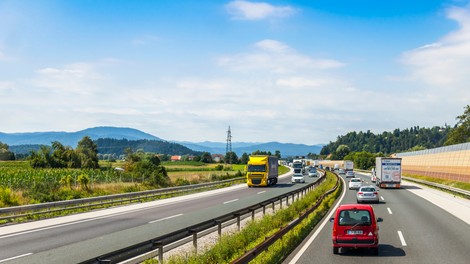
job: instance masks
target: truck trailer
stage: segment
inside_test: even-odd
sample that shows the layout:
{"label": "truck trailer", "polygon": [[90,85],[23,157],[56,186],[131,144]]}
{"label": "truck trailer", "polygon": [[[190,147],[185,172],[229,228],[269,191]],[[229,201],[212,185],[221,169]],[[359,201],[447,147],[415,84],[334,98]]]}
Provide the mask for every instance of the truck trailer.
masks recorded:
{"label": "truck trailer", "polygon": [[346,172],[349,171],[353,171],[354,169],[354,163],[353,161],[345,160],[344,163],[344,169]]}
{"label": "truck trailer", "polygon": [[261,155],[255,155],[249,157],[246,171],[247,171],[246,177],[248,187],[257,186],[267,186],[277,184],[278,178],[278,158],[273,156]]}
{"label": "truck trailer", "polygon": [[376,185],[382,188],[400,188],[402,175],[401,174],[401,158],[377,157],[376,160],[376,167],[375,171],[376,181]]}

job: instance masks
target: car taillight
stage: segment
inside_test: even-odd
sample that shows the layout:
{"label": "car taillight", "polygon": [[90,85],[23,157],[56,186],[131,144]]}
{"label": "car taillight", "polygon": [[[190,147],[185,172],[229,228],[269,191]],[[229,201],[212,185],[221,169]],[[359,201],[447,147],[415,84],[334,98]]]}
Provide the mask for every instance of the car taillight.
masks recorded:
{"label": "car taillight", "polygon": [[377,193],[379,192],[374,192],[375,195],[379,194]]}
{"label": "car taillight", "polygon": [[362,192],[358,192],[358,194],[362,195],[364,193]]}

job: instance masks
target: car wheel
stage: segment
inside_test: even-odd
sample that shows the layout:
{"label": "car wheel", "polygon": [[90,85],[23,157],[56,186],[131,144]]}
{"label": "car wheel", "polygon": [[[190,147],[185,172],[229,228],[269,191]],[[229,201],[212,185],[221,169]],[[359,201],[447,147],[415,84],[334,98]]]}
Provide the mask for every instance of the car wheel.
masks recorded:
{"label": "car wheel", "polygon": [[339,247],[333,247],[333,254],[339,254]]}
{"label": "car wheel", "polygon": [[361,203],[358,199],[357,202],[359,205]]}

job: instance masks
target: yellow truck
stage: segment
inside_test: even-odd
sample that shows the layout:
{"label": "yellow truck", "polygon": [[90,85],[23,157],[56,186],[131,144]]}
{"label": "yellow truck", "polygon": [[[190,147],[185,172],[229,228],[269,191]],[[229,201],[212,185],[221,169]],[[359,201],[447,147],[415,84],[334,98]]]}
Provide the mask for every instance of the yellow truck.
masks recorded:
{"label": "yellow truck", "polygon": [[249,187],[256,186],[267,186],[276,184],[278,180],[278,158],[273,156],[261,155],[254,155],[249,157],[249,160],[246,168],[247,174],[246,173],[247,184]]}

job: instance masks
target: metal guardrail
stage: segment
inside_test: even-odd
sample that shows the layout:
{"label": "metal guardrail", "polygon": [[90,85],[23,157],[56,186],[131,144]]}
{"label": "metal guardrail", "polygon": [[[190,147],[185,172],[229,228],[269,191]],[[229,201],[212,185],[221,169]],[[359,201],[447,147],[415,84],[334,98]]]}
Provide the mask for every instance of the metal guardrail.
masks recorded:
{"label": "metal guardrail", "polygon": [[81,209],[86,208],[100,206],[126,203],[136,201],[140,201],[152,198],[158,196],[174,194],[212,187],[223,184],[236,182],[244,179],[244,177],[239,177],[237,178],[214,182],[166,188],[137,192],[121,194],[110,195],[95,197],[70,200],[45,203],[0,208],[0,220],[10,220],[18,218],[50,213],[67,210]]}
{"label": "metal guardrail", "polygon": [[419,179],[412,178],[410,177],[406,177],[402,176],[402,179],[426,185],[455,193],[463,196],[468,199],[470,199],[470,191],[468,191],[461,189],[442,184],[431,182]]}
{"label": "metal guardrail", "polygon": [[197,243],[198,233],[217,226],[219,230],[219,236],[221,233],[221,227],[224,222],[230,221],[236,219],[239,226],[241,216],[248,214],[254,214],[255,211],[262,208],[264,212],[266,206],[271,205],[274,207],[275,202],[282,202],[285,198],[287,204],[290,196],[294,200],[295,195],[303,194],[304,195],[309,191],[313,190],[316,186],[323,182],[326,177],[322,177],[318,181],[309,184],[299,189],[278,196],[261,202],[257,204],[235,211],[229,213],[216,218],[205,221],[173,232],[168,234],[164,235],[118,250],[104,254],[100,256],[96,256],[82,262],[80,263],[84,264],[115,263],[127,260],[152,251],[158,250],[158,257],[160,262],[162,262],[164,246],[171,244],[191,236],[193,237],[193,243],[197,249]]}
{"label": "metal guardrail", "polygon": [[317,202],[305,212],[296,219],[292,221],[287,225],[283,227],[273,235],[267,238],[260,244],[237,259],[230,263],[232,264],[237,264],[248,263],[261,253],[266,250],[273,244],[280,239],[291,230],[299,224],[319,207],[323,201],[325,197],[337,190],[340,185],[339,177],[336,173],[337,181],[334,187],[322,194]]}

